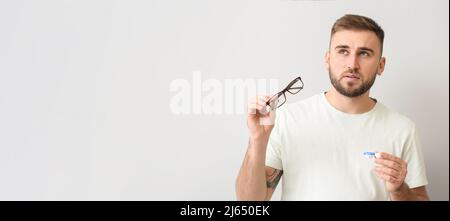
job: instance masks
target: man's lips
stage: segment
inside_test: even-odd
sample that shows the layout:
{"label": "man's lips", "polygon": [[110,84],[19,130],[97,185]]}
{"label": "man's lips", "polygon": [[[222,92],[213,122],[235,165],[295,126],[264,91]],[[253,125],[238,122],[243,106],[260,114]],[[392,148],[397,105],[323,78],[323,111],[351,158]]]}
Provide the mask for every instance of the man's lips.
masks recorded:
{"label": "man's lips", "polygon": [[349,79],[361,79],[356,75],[345,75],[344,78]]}

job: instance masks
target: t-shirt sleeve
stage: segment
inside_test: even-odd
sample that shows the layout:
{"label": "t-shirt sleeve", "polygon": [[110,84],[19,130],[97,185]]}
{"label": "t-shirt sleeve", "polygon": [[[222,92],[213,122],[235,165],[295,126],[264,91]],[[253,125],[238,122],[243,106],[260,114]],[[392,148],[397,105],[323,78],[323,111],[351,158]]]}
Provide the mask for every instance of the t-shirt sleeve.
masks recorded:
{"label": "t-shirt sleeve", "polygon": [[278,112],[275,121],[275,125],[273,129],[269,138],[269,139],[266,152],[266,166],[268,166],[279,170],[283,170],[282,164],[281,151],[282,147],[281,136],[280,128],[282,127],[280,124],[280,118],[282,118],[282,114]]}
{"label": "t-shirt sleeve", "polygon": [[407,167],[407,174],[405,180],[409,187],[413,188],[427,185],[428,183],[426,175],[426,168],[420,140],[419,137],[416,126],[414,124],[407,138],[404,148],[402,152],[402,159],[406,161],[408,166]]}

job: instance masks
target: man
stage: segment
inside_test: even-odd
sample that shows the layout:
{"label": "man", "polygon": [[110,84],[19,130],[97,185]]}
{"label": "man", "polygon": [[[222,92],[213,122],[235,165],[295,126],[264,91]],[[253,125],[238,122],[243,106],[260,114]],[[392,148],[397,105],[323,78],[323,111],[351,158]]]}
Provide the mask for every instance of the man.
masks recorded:
{"label": "man", "polygon": [[[249,111],[247,122],[250,134],[248,150],[236,181],[237,200],[270,200],[278,182],[282,177],[282,200],[428,200],[426,189],[427,181],[424,162],[416,127],[412,121],[396,112],[389,109],[375,99],[369,97],[369,92],[377,76],[382,74],[386,61],[382,55],[384,32],[371,18],[355,15],[345,15],[336,21],[332,28],[329,49],[325,56],[325,65],[330,77],[332,87],[326,92],[296,103],[285,105],[277,110],[276,117],[274,111],[266,112],[268,96],[259,96],[249,102]],[[377,152],[375,159],[364,158],[363,152]]]}

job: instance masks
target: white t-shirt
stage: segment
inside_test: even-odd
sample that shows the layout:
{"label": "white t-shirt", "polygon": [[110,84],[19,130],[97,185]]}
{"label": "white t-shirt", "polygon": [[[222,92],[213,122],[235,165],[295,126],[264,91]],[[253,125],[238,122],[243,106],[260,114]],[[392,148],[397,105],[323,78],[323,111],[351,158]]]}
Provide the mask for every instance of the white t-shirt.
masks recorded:
{"label": "white t-shirt", "polygon": [[361,114],[348,114],[335,109],[327,100],[323,93],[292,104],[287,104],[277,110],[275,125],[270,137],[266,157],[266,165],[283,171],[282,182],[282,200],[389,200],[389,194],[385,188],[384,182],[379,179],[373,170],[375,166],[374,160],[364,157],[363,152],[386,152],[401,158],[408,163],[408,172],[405,181],[411,188],[427,185],[425,165],[417,132],[415,125],[412,121],[396,112],[390,110],[379,102],[368,112]]}

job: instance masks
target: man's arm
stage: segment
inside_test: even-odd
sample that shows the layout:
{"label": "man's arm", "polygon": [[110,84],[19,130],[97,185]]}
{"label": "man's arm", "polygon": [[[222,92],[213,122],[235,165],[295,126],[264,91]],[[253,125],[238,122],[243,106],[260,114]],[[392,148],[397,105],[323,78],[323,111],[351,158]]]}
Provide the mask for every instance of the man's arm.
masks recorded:
{"label": "man's arm", "polygon": [[245,157],[236,181],[236,192],[238,200],[269,200],[280,178],[282,173],[275,171],[275,168],[265,167],[266,152],[270,134],[274,126],[275,112],[266,110],[266,103],[270,96],[258,96],[249,100],[248,109],[247,124],[249,129],[250,135],[249,143]]}
{"label": "man's arm", "polygon": [[429,200],[429,199],[425,186],[422,186],[414,188],[409,188],[407,184],[403,182],[403,184],[399,189],[399,190],[390,194],[391,198],[391,200],[396,201],[405,201],[410,200],[421,201],[425,201]]}
{"label": "man's arm", "polygon": [[266,166],[266,183],[267,189],[266,196],[265,200],[270,200],[281,178],[283,174],[283,171],[281,170],[275,169],[271,167]]}
{"label": "man's arm", "polygon": [[261,143],[257,141],[250,140],[248,149],[243,162],[236,181],[236,188],[237,200],[265,200],[267,191],[265,173],[265,151],[267,143],[265,142]]}
{"label": "man's arm", "polygon": [[265,141],[262,145],[257,142],[250,141],[248,149],[242,166],[239,172],[238,177],[236,181],[236,192],[238,200],[270,200],[272,195],[278,184],[284,171],[265,166],[265,151],[267,144]]}

